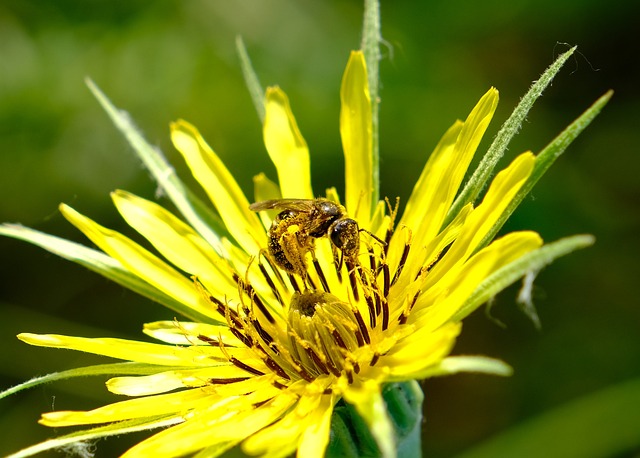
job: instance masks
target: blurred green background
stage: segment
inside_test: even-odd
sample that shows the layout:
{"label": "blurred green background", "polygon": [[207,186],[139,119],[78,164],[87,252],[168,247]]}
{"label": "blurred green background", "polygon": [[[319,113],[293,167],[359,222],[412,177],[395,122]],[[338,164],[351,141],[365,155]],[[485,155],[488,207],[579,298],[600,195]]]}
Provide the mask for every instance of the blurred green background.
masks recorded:
{"label": "blurred green background", "polygon": [[[533,294],[543,325],[540,332],[515,307],[516,286],[499,295],[490,313],[507,326],[499,326],[480,311],[467,320],[455,353],[486,354],[506,360],[516,369],[511,379],[466,375],[425,381],[424,455],[448,458],[520,423],[575,400],[640,376],[639,238],[640,164],[638,129],[639,34],[633,31],[640,13],[639,2],[580,0],[454,1],[382,2],[382,26],[387,45],[381,67],[381,195],[406,199],[426,159],[442,133],[457,118],[463,118],[492,84],[500,90],[501,102],[481,152],[533,80],[569,45],[580,45],[577,52],[536,105],[509,150],[510,157],[526,149],[539,150],[608,88],[617,91],[609,105],[536,187],[505,229],[537,229],[548,242],[577,232],[597,236],[597,245],[558,261],[539,274]],[[153,199],[156,187],[83,83],[89,75],[118,106],[128,110],[151,142],[161,148],[187,182],[187,171],[168,140],[168,122],[183,117],[196,125],[251,196],[252,176],[262,171],[275,178],[261,140],[260,125],[243,82],[234,45],[236,35],[243,36],[263,85],[279,84],[289,96],[300,127],[311,148],[314,186],[317,192],[332,184],[342,189],[343,175],[338,123],[340,79],[350,50],[359,46],[362,6],[358,0],[125,1],[60,0],[55,2],[4,0],[0,6],[0,221],[17,222],[84,243],[84,238],[59,215],[57,203],[66,202],[104,225],[128,232],[110,202],[108,193],[119,187]],[[70,263],[24,243],[4,238],[0,240],[0,390],[40,374],[104,360],[74,353],[29,347],[14,338],[19,331],[140,338],[142,322],[173,318],[172,313]],[[103,390],[103,380],[85,380],[34,389],[0,402],[0,456],[61,432],[36,425],[40,411],[91,408],[116,398]],[[101,441],[97,456],[120,454],[142,435]],[[626,445],[604,456],[637,456],[639,440]],[[558,438],[562,441],[585,441],[607,430],[595,422],[592,435]],[[533,450],[523,450],[519,456],[537,456]]]}

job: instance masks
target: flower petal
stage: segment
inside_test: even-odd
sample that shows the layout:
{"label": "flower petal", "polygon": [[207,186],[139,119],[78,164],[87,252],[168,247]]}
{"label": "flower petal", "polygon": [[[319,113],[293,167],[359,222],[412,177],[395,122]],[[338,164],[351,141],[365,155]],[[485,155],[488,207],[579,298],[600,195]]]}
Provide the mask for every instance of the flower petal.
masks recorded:
{"label": "flower petal", "polygon": [[265,237],[263,229],[256,214],[249,210],[249,203],[236,181],[220,159],[205,141],[195,127],[183,120],[180,120],[171,124],[171,138],[175,147],[183,156],[194,176],[203,188],[218,211],[227,228],[243,249],[249,253],[257,252]]}
{"label": "flower petal", "polygon": [[103,423],[127,420],[128,419],[148,417],[173,413],[180,416],[204,404],[213,404],[215,397],[203,389],[192,389],[173,393],[132,399],[106,405],[102,407],[88,411],[60,411],[44,413],[39,423],[51,427],[57,427]]}
{"label": "flower petal", "polygon": [[532,153],[528,152],[520,155],[504,170],[497,174],[493,181],[482,202],[466,219],[459,236],[446,254],[429,273],[427,287],[436,283],[443,276],[452,272],[456,264],[465,262],[476,249],[479,242],[483,240],[484,236],[491,228],[520,188],[528,178],[533,168],[535,158]]}
{"label": "flower petal", "polygon": [[[216,366],[212,367],[166,371],[146,376],[120,377],[115,377],[107,381],[107,388],[113,393],[131,396],[142,396],[159,394],[181,388],[201,387],[210,384],[212,379],[225,381],[230,383],[254,377],[255,375],[226,362]],[[267,369],[259,366],[255,369]]]}
{"label": "flower petal", "polygon": [[36,346],[71,349],[129,361],[147,363],[162,366],[184,366],[188,367],[211,366],[222,361],[226,364],[226,359],[219,357],[212,352],[213,347],[177,347],[160,344],[142,342],[112,338],[87,338],[50,334],[41,334],[21,333],[17,337],[25,343]]}
{"label": "flower petal", "polygon": [[354,406],[362,418],[368,426],[381,452],[381,456],[387,458],[396,456],[395,443],[395,436],[392,424],[383,398],[381,394],[379,384],[373,380],[367,380],[358,385],[352,384],[346,386],[342,393],[346,401]]}
{"label": "flower petal", "polygon": [[[244,452],[251,455],[282,456],[287,456],[293,453],[298,449],[298,456],[323,457],[329,438],[330,421],[332,409],[332,396],[306,396],[301,398],[294,408],[282,418],[273,424],[261,430],[246,440],[242,446]],[[298,446],[301,439],[304,443],[304,449]]]}
{"label": "flower petal", "polygon": [[252,408],[242,411],[229,411],[229,406],[216,406],[206,411],[199,411],[186,422],[163,431],[139,443],[125,453],[122,458],[161,456],[167,458],[187,455],[201,449],[244,439],[270,424],[281,416],[296,401],[295,397],[286,394],[282,394],[257,408]]}
{"label": "flower petal", "polygon": [[[414,244],[419,247],[425,245],[438,234],[463,179],[470,162],[492,118],[498,103],[498,91],[492,87],[480,100],[473,109],[463,124],[456,123],[446,132],[429,159],[413,191],[399,226],[406,225],[413,231]],[[416,255],[416,250],[409,254],[409,263],[420,262],[413,259]],[[394,258],[391,263],[397,262]]]}
{"label": "flower petal", "polygon": [[507,234],[476,254],[464,264],[459,264],[448,272],[419,299],[409,320],[418,326],[427,329],[434,329],[453,317],[481,283],[494,272],[527,253],[536,249],[542,245],[542,240],[536,232],[524,231]]}
{"label": "flower petal", "polygon": [[415,331],[403,339],[386,355],[380,359],[378,365],[388,367],[390,376],[394,380],[408,380],[418,378],[413,375],[419,373],[425,369],[437,364],[449,354],[461,329],[461,325],[457,323],[449,323],[435,330],[430,327],[416,327]]}
{"label": "flower petal", "polygon": [[190,227],[161,206],[155,203],[123,191],[117,191],[111,194],[117,208],[128,224],[149,240],[158,251],[174,265],[191,275],[195,275],[206,287],[208,291],[222,297],[231,295],[237,292],[237,285],[231,282],[228,266],[218,255],[216,251]]}
{"label": "flower petal", "polygon": [[345,159],[346,208],[348,213],[366,228],[371,217],[372,209],[371,199],[373,190],[372,139],[372,111],[365,59],[362,51],[352,51],[342,80],[341,95],[340,130]]}
{"label": "flower petal", "polygon": [[65,218],[80,230],[93,242],[113,258],[117,260],[130,271],[159,290],[176,299],[187,309],[193,309],[205,316],[219,319],[219,315],[215,312],[204,296],[196,288],[193,282],[128,238],[119,233],[106,228],[100,225],[65,205],[61,205],[60,210]]}
{"label": "flower petal", "polygon": [[230,330],[227,324],[217,325],[201,323],[179,321],[158,321],[144,324],[143,332],[148,335],[163,342],[175,345],[210,345],[210,343],[199,339],[199,336],[203,336],[220,341],[226,346],[231,346],[236,347],[244,345]]}
{"label": "flower petal", "polygon": [[299,130],[288,101],[286,94],[278,87],[268,87],[266,93],[265,107],[266,111],[263,132],[265,146],[276,168],[282,196],[285,198],[314,199],[311,183],[309,151],[306,143]]}

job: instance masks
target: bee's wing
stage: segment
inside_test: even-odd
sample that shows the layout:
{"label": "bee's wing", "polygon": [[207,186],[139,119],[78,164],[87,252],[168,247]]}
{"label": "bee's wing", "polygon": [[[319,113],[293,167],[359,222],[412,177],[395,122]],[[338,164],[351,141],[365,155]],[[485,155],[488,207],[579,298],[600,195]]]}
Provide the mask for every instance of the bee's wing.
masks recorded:
{"label": "bee's wing", "polygon": [[269,200],[253,203],[249,207],[250,210],[255,211],[259,211],[276,209],[287,210],[292,210],[304,212],[309,212],[313,210],[315,200],[311,199],[275,199],[273,200]]}

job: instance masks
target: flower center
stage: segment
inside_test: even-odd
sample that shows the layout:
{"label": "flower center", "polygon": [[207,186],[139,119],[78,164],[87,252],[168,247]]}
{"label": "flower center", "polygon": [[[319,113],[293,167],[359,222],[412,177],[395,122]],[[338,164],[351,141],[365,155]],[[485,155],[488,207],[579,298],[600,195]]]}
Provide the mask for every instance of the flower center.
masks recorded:
{"label": "flower center", "polygon": [[330,373],[338,376],[345,371],[349,373],[360,371],[352,353],[365,343],[355,315],[350,304],[344,302],[332,294],[320,291],[307,291],[294,294],[290,303],[288,317],[288,332],[292,355],[304,368],[309,375],[316,376]]}

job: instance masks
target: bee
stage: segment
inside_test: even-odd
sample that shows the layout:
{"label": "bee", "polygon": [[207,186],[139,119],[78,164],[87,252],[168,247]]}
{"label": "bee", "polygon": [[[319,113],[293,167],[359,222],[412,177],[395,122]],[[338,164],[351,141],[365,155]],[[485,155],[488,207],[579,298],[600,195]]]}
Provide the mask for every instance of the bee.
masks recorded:
{"label": "bee", "polygon": [[335,249],[340,250],[341,254],[338,266],[340,270],[344,259],[349,267],[356,264],[360,245],[359,233],[361,230],[355,220],[347,216],[346,210],[343,206],[323,198],[315,199],[277,199],[253,203],[248,208],[253,211],[281,210],[273,221],[268,233],[268,252],[277,265],[288,272],[297,274],[306,279],[307,272],[306,253],[313,252],[315,239],[327,236]]}

